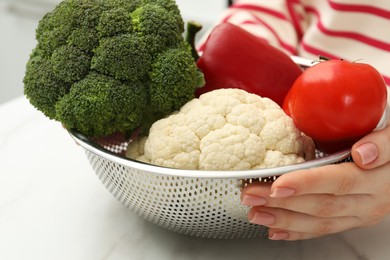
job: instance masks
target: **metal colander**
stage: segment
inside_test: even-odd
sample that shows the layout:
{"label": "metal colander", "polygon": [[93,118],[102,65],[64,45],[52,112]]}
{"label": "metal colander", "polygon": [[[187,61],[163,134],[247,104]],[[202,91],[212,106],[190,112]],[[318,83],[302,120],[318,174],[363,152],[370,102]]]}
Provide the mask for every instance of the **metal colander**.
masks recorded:
{"label": "metal colander", "polygon": [[243,187],[252,182],[272,182],[281,174],[295,170],[314,167],[349,160],[350,151],[344,151],[327,156],[317,153],[317,159],[294,165],[272,168],[241,171],[205,171],[173,169],[150,165],[128,159],[123,156],[128,143],[119,136],[93,141],[74,131],[68,131],[71,135],[85,150],[90,163],[97,175],[104,185],[120,202],[143,218],[153,223],[170,230],[184,234],[201,237],[226,239],[231,238],[248,238],[261,236],[267,234],[267,228],[249,223],[247,218],[248,208],[240,204],[240,194]]}
{"label": "metal colander", "polygon": [[[231,238],[250,238],[264,235],[268,232],[265,227],[249,223],[247,218],[248,208],[240,204],[240,194],[243,187],[252,182],[271,182],[282,174],[295,170],[314,167],[348,160],[351,152],[345,151],[327,156],[317,152],[317,159],[298,164],[274,168],[240,171],[208,171],[172,169],[146,164],[129,159],[124,156],[128,143],[121,135],[115,135],[102,139],[91,140],[74,131],[69,131],[70,135],[85,149],[89,161],[97,175],[107,189],[122,203],[141,217],[153,223],[170,230],[184,234],[201,237],[226,239]],[[297,57],[295,61],[303,67],[311,65],[308,61]]]}

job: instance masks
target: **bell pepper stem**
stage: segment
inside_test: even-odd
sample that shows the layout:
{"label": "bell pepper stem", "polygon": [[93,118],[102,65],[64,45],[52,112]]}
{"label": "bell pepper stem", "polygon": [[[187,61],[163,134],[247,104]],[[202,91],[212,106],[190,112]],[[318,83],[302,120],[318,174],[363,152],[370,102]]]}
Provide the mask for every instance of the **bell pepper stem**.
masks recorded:
{"label": "bell pepper stem", "polygon": [[187,24],[186,41],[190,44],[192,51],[192,55],[196,62],[199,58],[199,55],[196,49],[195,44],[195,38],[197,33],[202,29],[202,25],[199,23],[195,21],[188,21]]}

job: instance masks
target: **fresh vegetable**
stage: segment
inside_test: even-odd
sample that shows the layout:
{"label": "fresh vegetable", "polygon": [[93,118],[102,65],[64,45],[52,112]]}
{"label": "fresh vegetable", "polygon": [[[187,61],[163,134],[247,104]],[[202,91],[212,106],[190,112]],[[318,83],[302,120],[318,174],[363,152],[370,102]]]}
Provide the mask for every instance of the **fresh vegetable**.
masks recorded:
{"label": "fresh vegetable", "polygon": [[342,60],[331,60],[327,61],[323,61],[307,69],[294,83],[285,100],[283,107],[286,113],[292,117],[297,127],[306,134],[313,138],[317,144],[318,148],[326,152],[333,152],[351,147],[353,143],[373,130],[379,122],[386,107],[387,91],[385,83],[379,72],[373,67],[367,64],[355,62],[350,62]]}
{"label": "fresh vegetable", "polygon": [[201,56],[197,62],[198,66],[205,75],[206,84],[205,87],[197,90],[197,95],[216,89],[223,88],[238,88],[246,90],[247,92],[270,98],[282,106],[284,98],[294,81],[302,72],[298,65],[296,65],[288,55],[251,34],[238,26],[228,23],[222,23],[214,28],[207,40]]}
{"label": "fresh vegetable", "polygon": [[281,166],[298,163],[314,157],[314,145],[310,138],[302,134],[295,126],[291,118],[287,116],[277,104],[268,98],[263,98],[240,89],[220,89],[203,94],[198,99],[194,99],[185,104],[179,111],[154,123],[150,129],[148,137],[140,138],[130,143],[126,155],[131,158],[153,164],[168,167],[184,169],[219,170],[239,170]]}
{"label": "fresh vegetable", "polygon": [[36,31],[37,45],[33,51],[27,65],[24,80],[24,91],[31,104],[50,118],[60,121],[66,128],[75,129],[88,136],[104,136],[118,131],[129,132],[140,126],[147,128],[156,120],[177,109],[194,97],[195,88],[204,84],[202,74],[198,69],[192,55],[190,45],[183,39],[184,23],[174,0],[64,0],[42,18]]}

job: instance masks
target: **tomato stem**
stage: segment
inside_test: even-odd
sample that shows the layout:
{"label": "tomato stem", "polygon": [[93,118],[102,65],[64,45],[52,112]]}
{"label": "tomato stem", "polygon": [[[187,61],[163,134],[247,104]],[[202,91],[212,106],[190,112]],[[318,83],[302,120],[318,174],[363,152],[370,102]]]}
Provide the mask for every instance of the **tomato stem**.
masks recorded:
{"label": "tomato stem", "polygon": [[331,59],[325,56],[320,55],[318,56],[320,61],[327,61]]}
{"label": "tomato stem", "polygon": [[316,60],[314,60],[310,63],[314,64],[319,63],[330,60],[331,59],[325,56],[319,55],[318,54],[318,59]]}

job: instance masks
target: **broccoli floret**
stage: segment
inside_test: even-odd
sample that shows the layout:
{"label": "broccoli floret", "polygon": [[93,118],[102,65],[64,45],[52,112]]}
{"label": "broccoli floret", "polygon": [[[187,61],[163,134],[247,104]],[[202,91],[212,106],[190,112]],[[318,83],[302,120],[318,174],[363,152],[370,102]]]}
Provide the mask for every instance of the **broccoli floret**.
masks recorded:
{"label": "broccoli floret", "polygon": [[99,46],[95,51],[95,55],[92,59],[91,67],[101,73],[113,76],[119,79],[124,80],[137,81],[144,77],[150,68],[152,60],[147,44],[144,40],[144,38],[134,34],[121,34],[117,36],[102,39]]}
{"label": "broccoli floret", "polygon": [[130,14],[126,9],[122,8],[114,8],[116,9],[111,9],[102,13],[99,22],[97,29],[100,37],[108,37],[120,34],[127,33],[132,33],[132,18]]}
{"label": "broccoli floret", "polygon": [[52,68],[54,75],[59,79],[65,82],[69,83],[73,83],[80,80],[88,74],[90,67],[90,56],[77,47],[70,45],[63,45],[54,51],[51,58]]}
{"label": "broccoli floret", "polygon": [[180,10],[178,9],[175,1],[167,0],[142,0],[144,5],[149,4],[156,4],[164,8],[169,12],[171,17],[174,17],[179,28],[181,28],[182,31],[184,31],[184,22],[181,15]]}
{"label": "broccoli floret", "polygon": [[[126,10],[130,13],[140,6],[143,5],[143,0],[111,0],[107,1],[105,0],[101,0],[107,10],[110,10],[118,8],[122,8]],[[170,1],[172,0],[167,0]],[[155,0],[151,0],[153,1]]]}
{"label": "broccoli floret", "polygon": [[167,48],[171,46],[175,46],[183,41],[182,34],[184,30],[184,26],[180,23],[178,23],[176,17],[171,15],[171,13],[163,7],[155,4],[146,4],[136,9],[132,14],[134,31],[143,36],[144,37],[153,53],[156,53]]}
{"label": "broccoli floret", "polygon": [[50,118],[59,121],[69,129],[73,129],[92,137],[108,135],[118,131],[123,132],[130,132],[139,127],[145,126],[175,110],[194,96],[195,88],[200,85],[198,80],[201,73],[197,70],[195,60],[191,58],[191,51],[185,43],[183,36],[184,24],[180,11],[174,0],[64,0],[40,20],[36,32],[37,46],[33,51],[26,66],[26,73],[24,78],[25,94],[32,104]]}
{"label": "broccoli floret", "polygon": [[79,49],[91,56],[94,49],[98,46],[99,42],[99,38],[97,34],[97,31],[87,27],[82,27],[75,29],[70,35],[67,40],[67,44],[70,45],[74,46]]}
{"label": "broccoli floret", "polygon": [[[99,4],[100,0],[66,0],[59,3],[53,11],[46,14],[39,22],[36,32],[36,36],[39,46],[47,55],[51,55],[54,50],[67,43],[69,36],[76,30],[80,30],[84,32],[88,31],[88,35],[94,34],[96,39],[97,37],[96,27],[100,17],[101,13],[104,9],[104,5]],[[84,37],[81,37],[81,41],[84,41]]]}
{"label": "broccoli floret", "polygon": [[56,116],[55,105],[61,97],[63,97],[70,90],[70,85],[60,80],[54,76],[51,70],[52,65],[50,60],[38,55],[39,51],[35,49],[31,55],[31,57],[27,64],[24,80],[24,94],[28,97],[31,104],[43,112],[48,117],[55,120]]}
{"label": "broccoli floret", "polygon": [[198,70],[196,64],[194,64],[190,46],[186,43],[183,43],[176,48],[172,48],[159,54],[152,65],[152,69],[150,73],[150,83],[149,88],[150,98],[153,110],[162,112],[165,114],[178,109],[182,106],[189,100],[193,98],[196,87],[201,86],[204,84],[203,74]]}
{"label": "broccoli floret", "polygon": [[134,129],[138,126],[143,114],[147,101],[147,92],[144,85],[140,83],[131,85],[124,83],[109,76],[96,73],[91,73],[82,80],[73,85],[69,93],[62,98],[56,105],[57,117],[67,128],[74,128],[89,136],[102,136],[110,134],[117,131],[125,131],[130,129]]}

